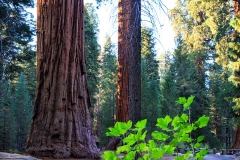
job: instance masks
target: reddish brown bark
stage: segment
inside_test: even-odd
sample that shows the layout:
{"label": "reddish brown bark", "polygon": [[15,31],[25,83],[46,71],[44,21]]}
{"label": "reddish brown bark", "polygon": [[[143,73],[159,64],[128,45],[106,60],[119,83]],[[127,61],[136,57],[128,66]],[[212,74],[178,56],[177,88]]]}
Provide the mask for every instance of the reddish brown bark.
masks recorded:
{"label": "reddish brown bark", "polygon": [[116,119],[116,121],[127,122],[129,119],[129,98],[128,100],[129,94],[129,58],[130,46],[129,42],[130,38],[130,0],[119,0],[118,7],[118,79],[117,98]]}
{"label": "reddish brown bark", "polygon": [[234,15],[236,16],[240,16],[239,14],[240,14],[239,10],[240,12],[240,0],[234,0]]}
{"label": "reddish brown bark", "polygon": [[141,81],[141,24],[141,0],[119,0],[118,19],[118,84],[117,103],[117,107],[116,120],[126,122],[130,119],[134,123],[141,119],[140,118],[141,112],[140,113]]}
{"label": "reddish brown bark", "polygon": [[131,4],[130,25],[130,38],[129,42],[131,46],[130,45],[129,60],[129,96],[130,120],[134,123],[135,123],[141,119],[141,0],[131,0]]}
{"label": "reddish brown bark", "polygon": [[89,96],[87,87],[85,61],[84,46],[84,4],[83,0],[37,0],[37,28],[38,32],[37,39],[37,79],[36,96],[33,117],[33,121],[28,141],[27,152],[33,155],[47,157],[61,158],[78,157],[98,158],[99,154],[92,134],[89,110],[90,104]]}
{"label": "reddish brown bark", "polygon": [[235,139],[233,147],[235,149],[240,149],[240,126],[239,124],[235,132]]}
{"label": "reddish brown bark", "polygon": [[[236,130],[235,132],[235,136],[234,141],[233,148],[238,149],[240,149],[240,125],[238,125]],[[238,16],[240,16],[240,0],[234,0],[234,13],[235,17]],[[238,116],[235,118],[239,118]]]}

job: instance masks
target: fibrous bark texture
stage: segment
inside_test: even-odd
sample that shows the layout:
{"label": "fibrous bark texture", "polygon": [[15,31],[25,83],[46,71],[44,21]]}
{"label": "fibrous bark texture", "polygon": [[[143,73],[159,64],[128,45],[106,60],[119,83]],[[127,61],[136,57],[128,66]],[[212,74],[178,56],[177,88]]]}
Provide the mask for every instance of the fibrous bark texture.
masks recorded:
{"label": "fibrous bark texture", "polygon": [[141,0],[131,0],[131,4],[130,25],[130,46],[131,44],[129,55],[129,97],[130,115],[130,119],[134,124],[141,119]]}
{"label": "fibrous bark texture", "polygon": [[117,104],[116,121],[128,122],[128,120],[132,120],[134,124],[138,120],[140,120],[140,116],[141,114],[140,110],[141,84],[141,50],[141,18],[140,20],[141,14],[141,0],[119,0],[118,13],[118,83]]}
{"label": "fibrous bark texture", "polygon": [[37,77],[36,96],[33,117],[33,121],[28,141],[27,152],[35,156],[52,157],[59,159],[72,157],[81,158],[79,157],[99,158],[99,153],[94,139],[92,134],[89,110],[90,104],[86,78],[85,58],[84,49],[84,4],[83,0],[38,0],[37,3],[37,62]]}
{"label": "fibrous bark texture", "polygon": [[239,124],[235,132],[235,139],[233,147],[235,149],[240,149],[240,139],[239,141],[240,137],[240,126]]}
{"label": "fibrous bark texture", "polygon": [[117,99],[116,120],[116,121],[127,122],[129,119],[129,103],[128,99],[129,95],[129,88],[128,83],[129,85],[129,67],[128,69],[129,61],[129,54],[128,54],[130,50],[129,42],[130,36],[130,1],[128,0],[120,0],[118,4],[118,56],[118,78]]}
{"label": "fibrous bark texture", "polygon": [[240,12],[240,0],[233,0],[234,2],[234,15],[236,16],[240,16],[239,14],[240,14],[239,10]]}
{"label": "fibrous bark texture", "polygon": [[[235,135],[233,148],[238,149],[240,148],[240,126],[239,123],[235,132]],[[234,13],[235,17],[240,16],[240,0],[234,0]],[[235,118],[239,118],[237,115]]]}

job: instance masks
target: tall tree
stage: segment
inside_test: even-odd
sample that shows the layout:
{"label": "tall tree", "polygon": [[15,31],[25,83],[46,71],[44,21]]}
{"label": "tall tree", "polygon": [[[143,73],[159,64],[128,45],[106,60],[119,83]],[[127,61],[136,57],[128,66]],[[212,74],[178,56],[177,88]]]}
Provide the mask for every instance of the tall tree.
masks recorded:
{"label": "tall tree", "polygon": [[142,67],[141,80],[142,78],[141,91],[141,107],[142,119],[148,119],[148,129],[151,133],[153,126],[155,126],[156,120],[160,115],[160,87],[159,66],[159,62],[156,58],[155,43],[152,30],[147,28],[142,28],[141,32],[142,42],[141,41],[142,46],[141,50],[142,64],[141,69]]}
{"label": "tall tree", "polygon": [[33,33],[32,20],[29,13],[26,10],[27,7],[33,7],[34,5],[33,0],[21,0],[23,1],[14,0],[10,1],[6,0],[1,0],[0,3],[0,75],[0,79],[4,75],[8,79],[12,80],[18,77],[21,71],[21,66],[18,65],[21,60],[18,56],[20,52],[24,47],[26,48],[28,43],[32,40]]}
{"label": "tall tree", "polygon": [[84,4],[83,0],[63,1],[47,1],[37,0],[37,28],[38,32],[37,37],[37,76],[36,97],[34,107],[33,120],[28,141],[27,152],[33,155],[44,156],[51,156],[55,158],[83,157],[94,158],[98,158],[99,154],[92,134],[90,116],[89,112],[90,102],[86,76],[86,65],[84,49]]}
{"label": "tall tree", "polygon": [[101,71],[100,92],[100,112],[99,116],[100,124],[100,132],[101,146],[103,146],[107,144],[109,139],[107,138],[105,134],[108,130],[109,127],[113,126],[115,122],[116,104],[117,81],[117,58],[114,51],[114,46],[111,41],[110,37],[106,37],[106,41],[104,46],[104,50],[102,54],[101,67]]}
{"label": "tall tree", "polygon": [[117,106],[116,121],[122,121],[126,122],[130,119],[135,123],[140,120],[141,114],[140,110],[141,104],[141,76],[140,78],[141,72],[141,28],[141,0],[120,0],[118,4],[119,4],[118,9],[118,81]]}
{"label": "tall tree", "polygon": [[235,118],[237,122],[237,126],[235,134],[235,138],[233,146],[235,148],[240,148],[240,125],[238,121],[239,121],[240,117],[240,75],[239,63],[240,64],[239,60],[240,56],[239,51],[240,31],[239,27],[240,15],[240,1],[238,0],[234,1],[233,0],[234,6],[234,18],[230,23],[230,25],[234,28],[234,32],[232,34],[232,40],[229,44],[229,53],[231,60],[229,64],[229,68],[231,69],[232,73],[229,79],[235,86],[235,98],[233,98],[233,103],[234,101],[235,105],[233,108],[235,112],[236,113]]}
{"label": "tall tree", "polygon": [[12,87],[10,83],[11,82],[4,80],[6,81],[3,81],[1,86],[0,87],[1,92],[0,95],[0,150],[5,150],[16,149],[16,121],[14,111],[15,109],[12,103],[15,100],[12,95]]}
{"label": "tall tree", "polygon": [[88,3],[86,4],[85,5],[85,49],[86,57],[87,63],[86,61],[87,75],[88,85],[90,96],[91,103],[93,106],[93,108],[96,104],[96,99],[95,97],[98,91],[98,87],[95,87],[98,85],[99,81],[99,76],[98,78],[99,70],[99,63],[98,59],[99,55],[100,52],[99,47],[97,40],[98,32],[98,18],[95,12],[96,12],[93,5],[94,4]]}
{"label": "tall tree", "polygon": [[21,73],[17,84],[15,93],[14,94],[14,100],[12,103],[14,109],[16,121],[16,129],[15,127],[16,133],[16,147],[18,151],[24,151],[26,148],[27,138],[29,133],[31,121],[32,113],[32,107],[33,109],[32,103],[27,87],[27,83],[25,79],[25,77],[23,73]]}

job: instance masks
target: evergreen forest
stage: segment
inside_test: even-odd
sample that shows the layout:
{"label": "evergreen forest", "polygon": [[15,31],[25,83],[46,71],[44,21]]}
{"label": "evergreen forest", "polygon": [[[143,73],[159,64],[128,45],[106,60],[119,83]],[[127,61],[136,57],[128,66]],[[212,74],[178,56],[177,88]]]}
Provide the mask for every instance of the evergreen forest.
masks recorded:
{"label": "evergreen forest", "polygon": [[[48,83],[37,81],[48,76],[61,76],[67,79],[66,83],[77,84],[71,73],[78,75],[77,71],[70,71],[70,63],[67,69],[57,64],[68,59],[60,58],[55,67],[49,66],[55,64],[53,54],[45,58],[37,55],[44,55],[44,44],[59,43],[59,48],[64,51],[69,48],[60,46],[66,42],[51,40],[57,37],[73,39],[58,34],[57,32],[65,32],[62,28],[53,23],[40,28],[29,9],[36,7],[33,0],[0,0],[0,152],[25,153],[35,142],[33,137],[29,135],[34,133],[34,129],[37,125],[32,120],[41,116],[35,114],[42,109],[38,106],[41,102],[38,98],[44,95],[56,109],[43,109],[42,113],[58,118],[49,118],[52,125],[67,123],[57,115],[54,110],[65,110],[64,114],[76,111],[74,107],[79,102],[67,94],[79,90],[80,92],[76,99],[88,99],[84,102],[88,107],[83,112],[89,113],[90,120],[83,116],[86,121],[90,123],[92,139],[99,149],[107,148],[113,139],[105,134],[117,121],[131,120],[136,124],[136,120],[147,119],[146,129],[150,133],[155,131],[155,126],[158,118],[167,116],[174,117],[184,113],[188,114],[192,122],[204,115],[210,118],[208,126],[195,131],[192,136],[196,138],[201,135],[206,136],[201,143],[201,148],[231,149],[240,149],[240,0],[177,0],[173,9],[167,9],[166,13],[172,25],[175,35],[175,45],[172,51],[163,52],[156,49],[158,42],[157,31],[155,27],[150,27],[144,23],[133,24],[132,18],[138,19],[136,15],[129,16],[130,29],[121,28],[124,24],[125,13],[119,16],[119,32],[128,35],[137,35],[125,39],[120,37],[118,44],[114,43],[110,34],[105,37],[104,46],[100,46],[99,39],[101,17],[97,16],[97,9],[103,5],[112,3],[107,0],[96,0],[96,4],[85,3],[84,8],[83,27],[83,41],[79,40],[76,44],[84,44],[84,54],[78,56],[84,59],[77,65],[82,75],[86,74],[86,80],[81,81],[86,87],[79,86],[71,91],[64,91],[62,95],[57,91],[61,89],[62,79],[60,79],[55,90],[50,87],[56,83],[48,79]],[[189,97],[194,96],[194,100],[189,111],[184,110],[183,106],[176,102],[179,97]],[[58,143],[61,136],[57,129],[49,127],[49,131],[44,131],[43,135],[48,134],[53,130],[57,131],[50,136],[52,144]],[[57,105],[53,104],[59,99],[52,99],[46,96],[53,94],[60,99],[61,103],[67,106],[67,100],[71,98],[70,107],[57,109]],[[44,41],[45,27],[49,26],[58,29],[50,39]],[[128,113],[125,118],[121,118],[122,114],[118,106],[126,105]],[[151,5],[156,5],[159,10],[165,5],[154,0],[150,0]],[[56,158],[67,158],[69,154],[48,154]],[[61,75],[61,71],[55,74],[57,66],[62,70],[69,70],[68,75]],[[142,0],[142,12],[146,11],[146,1]],[[134,10],[135,5],[127,4],[122,9],[129,7]],[[42,156],[34,151],[27,151],[31,154]],[[118,0],[122,2],[130,1],[138,4],[134,0]],[[72,154],[77,157],[89,157],[84,155]],[[66,116],[69,121],[74,121],[74,115],[70,118]],[[87,152],[91,157],[96,158],[95,154]],[[71,47],[70,53],[79,49]],[[47,17],[44,8],[40,12]],[[49,52],[53,53],[54,48],[48,48]],[[68,124],[73,128],[77,130],[76,126]],[[69,55],[70,59],[77,56]],[[150,139],[151,135],[147,134],[146,137]],[[125,63],[130,66],[124,68]],[[136,52],[139,56],[133,57]],[[129,52],[125,59],[122,58]],[[35,41],[41,41],[40,45]],[[86,94],[82,92],[86,88]],[[127,102],[123,99],[127,96]],[[71,21],[76,17],[72,16]],[[119,11],[121,6],[119,1]],[[73,27],[71,31],[77,29]],[[126,89],[128,93],[124,95]],[[161,23],[161,17],[158,18]],[[42,90],[38,89],[44,86]],[[135,27],[139,29],[131,29]],[[41,60],[42,64],[38,64]]]}

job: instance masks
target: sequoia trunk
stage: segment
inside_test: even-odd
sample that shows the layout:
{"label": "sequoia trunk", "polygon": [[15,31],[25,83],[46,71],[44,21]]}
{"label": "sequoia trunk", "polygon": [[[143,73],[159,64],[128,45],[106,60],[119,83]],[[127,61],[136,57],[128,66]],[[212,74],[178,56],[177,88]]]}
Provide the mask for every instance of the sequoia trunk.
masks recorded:
{"label": "sequoia trunk", "polygon": [[129,67],[128,69],[129,61],[129,57],[130,47],[129,43],[130,35],[130,1],[128,0],[119,0],[118,7],[118,78],[117,99],[116,120],[116,121],[127,122],[129,119],[129,99],[128,101],[129,93],[129,85],[128,87],[129,81]]}
{"label": "sequoia trunk", "polygon": [[[240,149],[240,126],[239,123],[235,132],[235,136],[234,141],[233,148],[238,149]],[[234,0],[234,13],[235,17],[239,16],[240,14],[240,0]],[[235,119],[236,118],[239,119],[240,117],[236,115]]]}
{"label": "sequoia trunk", "polygon": [[33,155],[47,157],[62,158],[75,157],[79,158],[81,157],[98,158],[99,154],[92,134],[89,110],[90,104],[89,96],[87,86],[84,47],[84,4],[83,0],[48,0],[38,0],[37,3],[37,62],[37,77],[36,96],[33,117],[33,121],[28,141],[27,152]]}
{"label": "sequoia trunk", "polygon": [[141,77],[141,44],[141,0],[119,0],[118,19],[118,83],[117,104],[116,121],[126,122],[130,119],[134,123],[138,120],[140,120],[140,107]]}
{"label": "sequoia trunk", "polygon": [[128,43],[131,45],[130,48],[131,49],[129,53],[129,97],[130,119],[134,124],[141,119],[141,0],[131,0],[131,4],[130,25],[130,38]]}

